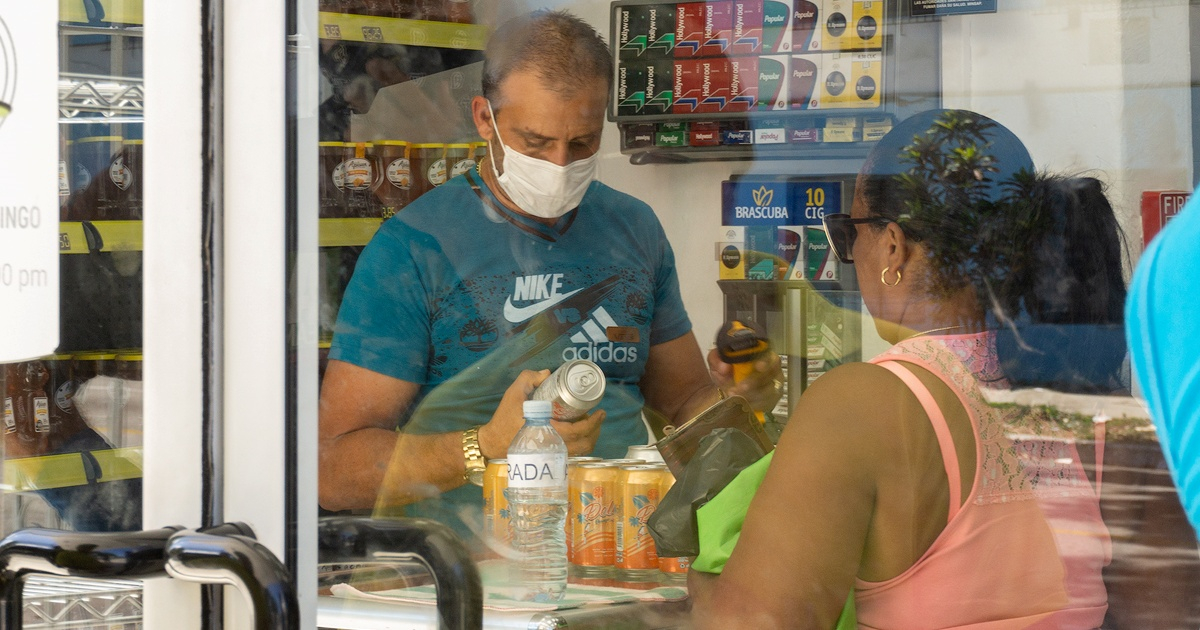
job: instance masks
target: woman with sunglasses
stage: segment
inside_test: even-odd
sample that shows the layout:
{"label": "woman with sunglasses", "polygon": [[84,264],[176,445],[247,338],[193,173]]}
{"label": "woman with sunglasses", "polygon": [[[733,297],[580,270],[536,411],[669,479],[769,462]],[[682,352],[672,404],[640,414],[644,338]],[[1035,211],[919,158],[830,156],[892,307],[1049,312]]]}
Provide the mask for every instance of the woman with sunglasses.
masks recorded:
{"label": "woman with sunglasses", "polygon": [[815,628],[868,628],[1096,628],[1103,622],[1108,603],[1100,571],[1109,558],[1109,543],[1092,486],[1079,465],[1073,445],[1033,440],[1024,444],[1007,437],[1002,413],[986,403],[980,388],[1041,381],[1077,390],[1117,388],[1124,338],[1112,353],[1065,341],[1066,324],[1083,324],[1096,341],[1119,327],[1124,290],[1120,272],[1120,237],[1112,210],[1095,180],[1037,176],[1023,144],[1004,126],[972,112],[939,109],[900,122],[872,151],[858,177],[851,214],[826,216],[826,229],[835,255],[854,266],[863,300],[890,349],[869,362],[841,365],[814,382],[796,404],[776,450],[749,469],[697,513],[702,545],[689,579],[696,627]]}

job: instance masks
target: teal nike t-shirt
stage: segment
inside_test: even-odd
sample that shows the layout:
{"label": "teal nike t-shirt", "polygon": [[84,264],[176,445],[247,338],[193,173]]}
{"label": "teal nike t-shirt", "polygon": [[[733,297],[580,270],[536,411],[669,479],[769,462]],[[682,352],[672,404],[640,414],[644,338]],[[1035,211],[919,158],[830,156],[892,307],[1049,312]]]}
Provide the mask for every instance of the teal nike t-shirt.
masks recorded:
{"label": "teal nike t-shirt", "polygon": [[[658,220],[646,203],[594,181],[578,207],[549,227],[505,209],[473,172],[455,178],[423,196],[384,223],[361,254],[341,305],[329,357],[420,385],[418,400],[407,417],[396,419],[403,431],[423,434],[465,430],[488,422],[506,389],[523,369],[554,369],[571,359],[588,359],[603,369],[608,384],[600,407],[608,412],[594,454],[606,458],[623,457],[628,445],[646,443],[648,436],[641,418],[643,399],[639,387],[651,346],[680,337],[692,329],[680,296],[673,254]],[[479,487],[467,485],[405,511],[409,514],[433,515],[445,520],[482,503]]]}

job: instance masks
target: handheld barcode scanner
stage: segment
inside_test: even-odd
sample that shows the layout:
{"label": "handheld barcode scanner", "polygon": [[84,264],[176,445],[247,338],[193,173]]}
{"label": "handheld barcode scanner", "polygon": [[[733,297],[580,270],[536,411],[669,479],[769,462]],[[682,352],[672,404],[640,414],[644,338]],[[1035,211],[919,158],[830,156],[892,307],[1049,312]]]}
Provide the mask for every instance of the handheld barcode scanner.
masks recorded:
{"label": "handheld barcode scanner", "polygon": [[[723,324],[717,335],[716,342],[718,355],[721,360],[732,365],[734,383],[741,382],[754,371],[754,362],[768,352],[770,348],[769,340],[764,330],[757,324],[751,321],[732,320]],[[760,422],[764,421],[763,412],[755,412]]]}

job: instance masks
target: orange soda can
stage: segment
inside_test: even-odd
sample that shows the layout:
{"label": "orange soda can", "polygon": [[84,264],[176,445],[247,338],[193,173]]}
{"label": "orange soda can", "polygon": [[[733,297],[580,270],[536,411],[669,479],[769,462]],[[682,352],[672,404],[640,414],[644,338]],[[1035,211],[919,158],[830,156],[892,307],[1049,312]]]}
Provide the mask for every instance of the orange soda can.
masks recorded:
{"label": "orange soda can", "polygon": [[665,466],[646,464],[621,466],[618,476],[618,490],[621,498],[616,529],[615,567],[625,575],[635,575],[658,571],[659,565],[655,544],[648,531],[647,520],[656,509],[660,499],[662,478],[666,471]]}
{"label": "orange soda can", "polygon": [[[576,474],[575,470],[579,463],[589,463],[602,461],[601,458],[593,456],[575,456],[568,458],[568,482],[569,485]],[[568,516],[564,525],[564,531],[568,558],[571,556],[573,535],[573,519],[570,512],[570,501],[568,501]]]}
{"label": "orange soda can", "polygon": [[493,459],[488,461],[484,474],[483,489],[484,530],[487,536],[505,545],[509,545],[512,539],[511,516],[507,499],[504,492],[508,484],[507,459]]}
{"label": "orange soda can", "polygon": [[[686,574],[690,567],[690,558],[686,557],[663,557],[659,556],[659,569],[664,573],[666,578],[673,580],[686,579]],[[660,487],[660,497],[664,497],[676,481],[673,475],[668,469],[662,479]]]}
{"label": "orange soda can", "polygon": [[569,508],[568,517],[572,524],[572,537],[569,559],[570,563],[578,567],[580,575],[610,574],[615,561],[616,515],[618,509],[617,480],[619,468],[610,464],[601,462],[579,464],[569,484]]}

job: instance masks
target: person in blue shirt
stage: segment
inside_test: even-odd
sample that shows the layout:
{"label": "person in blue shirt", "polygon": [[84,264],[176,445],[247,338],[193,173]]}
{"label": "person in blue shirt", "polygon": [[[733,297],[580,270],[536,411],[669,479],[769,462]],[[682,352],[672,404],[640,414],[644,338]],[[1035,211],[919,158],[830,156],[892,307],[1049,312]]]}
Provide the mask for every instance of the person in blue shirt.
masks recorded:
{"label": "person in blue shirt", "polygon": [[1200,426],[1200,365],[1200,339],[1195,296],[1200,294],[1200,278],[1197,263],[1200,258],[1200,196],[1194,194],[1181,213],[1171,220],[1145,250],[1133,274],[1126,305],[1126,322],[1133,372],[1149,409],[1182,504],[1194,530],[1200,531],[1200,441],[1196,434]]}
{"label": "person in blue shirt", "polygon": [[480,508],[478,481],[483,460],[501,458],[522,423],[521,404],[552,370],[571,359],[589,359],[604,371],[608,385],[598,410],[576,423],[554,422],[571,455],[592,454],[607,458],[623,457],[627,446],[650,442],[642,411],[679,426],[727,393],[745,395],[757,409],[770,409],[780,395],[778,357],[759,362],[753,376],[735,385],[728,379],[732,369],[711,355],[707,366],[682,303],[672,250],[655,215],[645,203],[594,180],[596,161],[613,74],[610,50],[592,27],[565,12],[540,11],[505,23],[493,34],[485,52],[482,93],[472,101],[474,123],[490,149],[479,166],[424,195],[385,223],[361,255],[342,303],[322,391],[320,413],[320,505],[333,510],[408,505],[404,512],[453,519]]}

